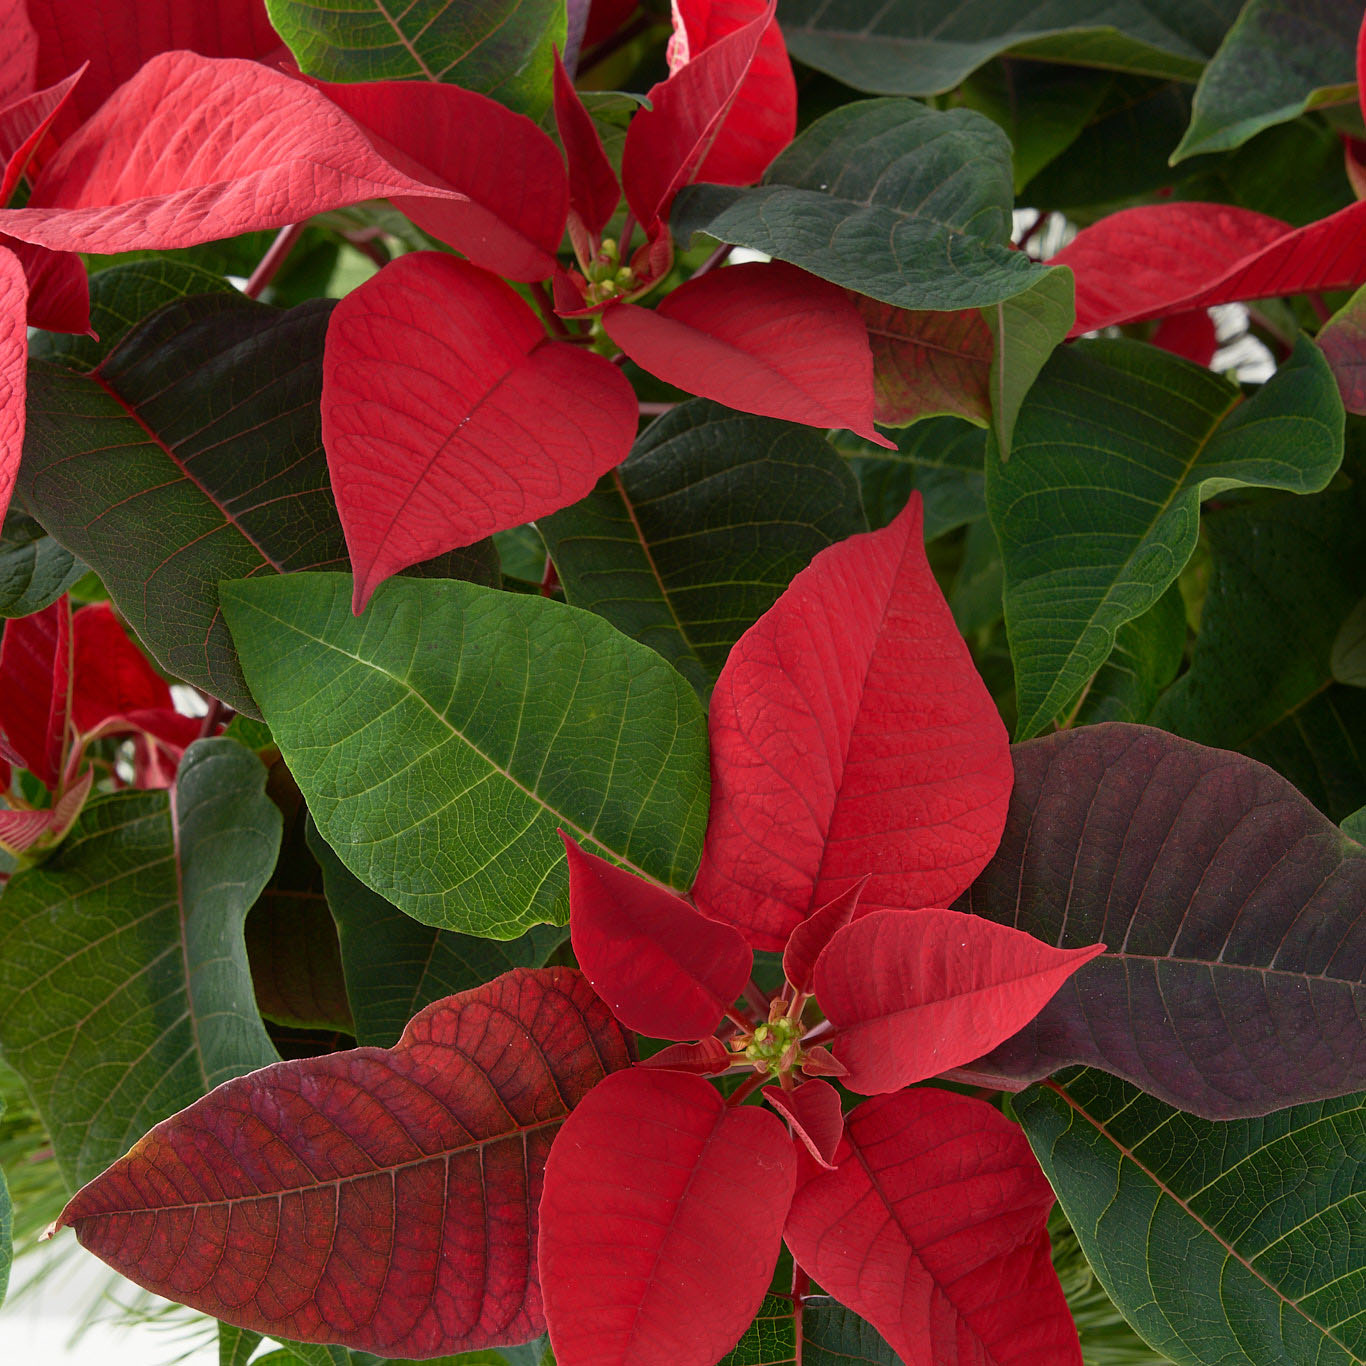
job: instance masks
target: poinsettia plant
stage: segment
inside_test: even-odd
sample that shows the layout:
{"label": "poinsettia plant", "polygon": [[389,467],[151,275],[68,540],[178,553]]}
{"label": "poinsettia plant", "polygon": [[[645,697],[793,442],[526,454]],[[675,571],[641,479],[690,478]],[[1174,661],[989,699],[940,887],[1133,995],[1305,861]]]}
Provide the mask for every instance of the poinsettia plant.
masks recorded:
{"label": "poinsettia plant", "polygon": [[[967,1363],[1353,1361],[1366,1357],[1366,1278],[1354,1237],[1366,1127],[1366,416],[1365,17],[1359,0],[1016,7],[872,0],[525,0],[320,10],[296,0],[0,0],[0,560],[0,1097],[28,1115],[78,1240],[130,1279],[217,1319],[221,1362],[359,1366],[439,1357],[473,1366]],[[8,1202],[0,1185],[0,1279],[9,1269]]]}

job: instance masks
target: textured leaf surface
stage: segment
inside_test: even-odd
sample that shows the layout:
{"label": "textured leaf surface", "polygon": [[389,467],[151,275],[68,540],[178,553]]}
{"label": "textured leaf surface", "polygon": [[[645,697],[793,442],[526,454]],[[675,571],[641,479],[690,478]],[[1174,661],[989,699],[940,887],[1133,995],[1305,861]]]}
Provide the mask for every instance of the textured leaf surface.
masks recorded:
{"label": "textured leaf surface", "polygon": [[1194,97],[1191,124],[1173,155],[1173,160],[1238,147],[1265,127],[1298,117],[1307,108],[1351,98],[1355,92],[1354,47],[1362,17],[1360,5],[1354,0],[1252,0],[1242,10],[1200,78]]}
{"label": "textured leaf surface", "polygon": [[278,1064],[227,1084],[147,1134],[123,1160],[76,1195],[61,1216],[86,1247],[145,1286],[259,1332],[420,1357],[529,1338],[543,1327],[533,1253],[545,1155],[565,1115],[608,1073],[629,1063],[628,1041],[578,973],[562,968],[509,973],[486,986],[437,1003],[415,1017],[393,1050],[363,1049]]}
{"label": "textured leaf surface", "polygon": [[1190,667],[1150,714],[1153,723],[1203,744],[1241,751],[1277,769],[1332,819],[1339,819],[1366,802],[1366,758],[1358,738],[1366,732],[1366,691],[1337,681],[1333,653],[1356,605],[1366,593],[1366,497],[1358,478],[1350,489],[1222,511],[1207,517],[1205,531],[1214,559]]}
{"label": "textured leaf surface", "polygon": [[1194,79],[1239,11],[1240,0],[1219,0],[1196,7],[1173,0],[1058,0],[1021,6],[998,5],[991,0],[936,0],[914,5],[889,5],[871,0],[783,0],[781,17],[790,50],[800,61],[832,75],[845,84],[876,94],[927,95],[950,91],[976,68],[1007,51],[1073,64],[1091,64],[1157,76]]}
{"label": "textured leaf surface", "polygon": [[475,7],[456,0],[425,0],[404,6],[373,0],[265,0],[272,22],[287,42],[304,71],[327,80],[353,82],[418,79],[445,82],[482,92],[521,112],[539,115],[549,102],[553,47],[564,48],[566,10],[555,0],[483,0]]}
{"label": "textured leaf surface", "polygon": [[322,430],[332,482],[356,577],[354,609],[361,612],[379,582],[401,569],[566,506],[586,495],[599,477],[627,456],[639,411],[630,384],[605,358],[547,338],[539,319],[508,285],[476,267],[439,253],[413,253],[395,262],[338,303],[328,329],[323,369]]}
{"label": "textured leaf surface", "polygon": [[881,532],[857,536],[821,553],[735,647],[713,694],[710,717],[714,790],[705,851],[694,894],[704,912],[740,927],[756,948],[780,950],[794,926],[869,873],[860,908],[933,906],[958,894],[990,857],[998,836],[1012,778],[1003,728],[923,556],[918,499]]}
{"label": "textured leaf surface", "polygon": [[27,310],[28,286],[22,264],[14,253],[0,246],[0,521],[6,515],[18,474],[25,435],[25,370],[27,355]]}
{"label": "textured leaf surface", "polygon": [[60,599],[40,613],[8,624],[0,641],[0,743],[10,760],[19,762],[50,790],[55,789],[64,775],[62,771],[71,715],[72,650],[70,605],[66,599]]}
{"label": "textured leaf surface", "polygon": [[606,154],[600,134],[557,53],[554,72],[554,109],[557,129],[568,167],[569,209],[575,220],[570,232],[580,232],[587,240],[575,244],[583,254],[598,240],[620,202],[622,191],[615,171]]}
{"label": "textured leaf surface", "polygon": [[1327,359],[1336,381],[1345,408],[1352,413],[1366,416],[1366,285],[1342,305],[1319,330],[1315,339]]}
{"label": "textured leaf surface", "polygon": [[19,180],[28,167],[31,156],[52,124],[82,73],[77,70],[50,88],[38,91],[16,102],[7,105],[0,99],[0,204],[7,203]]}
{"label": "textured leaf surface", "polygon": [[959,906],[1066,948],[1103,940],[1109,949],[1077,972],[1030,1025],[987,1057],[985,1070],[1033,1081],[1072,1061],[1090,1063],[1139,1083],[1146,1090],[1195,1113],[1231,1118],[1360,1088],[1366,1076],[1366,854],[1275,773],[1242,756],[1205,748],[1147,727],[1108,724],[1059,733],[1015,748],[1016,782],[1006,829],[997,855]]}
{"label": "textured leaf surface", "polygon": [[812,978],[816,961],[835,934],[852,920],[867,881],[861,880],[802,921],[789,935],[783,950],[782,963],[784,975],[796,993],[809,993],[812,989]]}
{"label": "textured leaf surface", "polygon": [[1172,584],[1148,611],[1117,628],[1114,649],[1094,678],[1078,709],[1076,724],[1093,724],[1104,721],[1147,722],[1159,697],[1175,677],[1185,658],[1187,621],[1179,584]]}
{"label": "textured leaf surface", "polygon": [[434,929],[407,916],[356,878],[310,824],[307,841],[321,869],[328,905],[334,919],[356,1038],[359,1044],[389,1047],[398,1039],[409,1018],[438,999],[476,987],[515,967],[539,967],[564,932],[556,928],[538,927],[516,940],[498,941]]}
{"label": "textured leaf surface", "polygon": [[696,231],[788,261],[816,275],[899,308],[950,310],[991,305],[1032,287],[1047,270],[1008,246],[1013,198],[1009,140],[990,120],[970,110],[936,111],[911,101],[891,99],[850,103],[810,125],[772,165],[760,187],[742,189],[700,185],[680,195],[672,226],[679,241]]}
{"label": "textured leaf surface", "polygon": [[794,1137],[804,1144],[815,1161],[823,1167],[833,1170],[835,1154],[843,1134],[843,1120],[839,1093],[833,1086],[818,1078],[803,1082],[789,1091],[775,1083],[764,1087],[764,1097],[791,1125]]}
{"label": "textured leaf surface", "polygon": [[45,609],[85,573],[85,567],[44,531],[38,523],[14,506],[4,519],[3,530],[0,534],[0,617],[23,617]]}
{"label": "textured leaf surface", "polygon": [[812,1278],[876,1327],[904,1360],[991,1361],[1007,1366],[1081,1366],[1076,1331],[1051,1263],[1045,1224],[1055,1198],[1018,1128],[983,1101],[923,1087],[863,1102],[850,1112],[837,1170],[827,1173],[805,1158],[784,1236],[796,1259]]}
{"label": "textured leaf surface", "polygon": [[[663,1071],[631,1071],[607,1079],[573,1113],[547,1163],[539,1255],[551,1341],[558,1366],[709,1366],[736,1342],[760,1305],[778,1254],[783,1224],[797,1174],[792,1144],[776,1116],[755,1107],[727,1107],[716,1089],[699,1077]],[[723,1246],[725,1257],[710,1255]]]}
{"label": "textured leaf surface", "polygon": [[711,1035],[748,980],[754,956],[744,938],[733,927],[707,918],[681,897],[582,850],[566,835],[564,840],[569,869],[571,938],[577,963],[595,989],[627,1028],[650,1037],[689,1041]]}
{"label": "textured leaf surface", "polygon": [[[900,1360],[872,1326],[828,1296],[811,1296],[805,1301],[801,1315],[802,1351],[800,1366],[900,1366]],[[778,1295],[766,1296],[752,1324],[734,1350],[722,1359],[718,1366],[798,1366],[796,1351],[797,1324],[791,1300]]]}
{"label": "textured leaf surface", "polygon": [[64,1175],[72,1184],[88,1180],[122,1153],[151,1126],[229,1078],[271,1062],[276,1056],[256,1013],[242,935],[243,918],[274,867],[280,832],[280,814],[264,792],[265,772],[256,757],[228,739],[201,740],[187,752],[172,793],[118,793],[89,804],[62,845],[44,864],[14,877],[0,900],[0,1046],[35,1098]]}
{"label": "textured leaf surface", "polygon": [[738,410],[824,428],[846,427],[879,444],[888,444],[875,432],[872,359],[863,322],[848,296],[825,281],[780,262],[740,264],[687,281],[652,310],[626,303],[609,308],[601,317],[607,333],[637,364],[657,377]]}
{"label": "textured leaf surface", "polygon": [[623,464],[604,479],[587,499],[537,522],[571,603],[597,612],[627,634],[658,651],[706,697],[733,644],[820,549],[866,528],[855,483],[825,439],[809,429],[737,413],[705,400],[693,400],[674,409],[648,426]]}
{"label": "textured leaf surface", "polygon": [[686,886],[698,856],[707,790],[707,752],[701,708],[683,679],[657,656],[592,615],[549,600],[478,589],[471,585],[397,580],[382,586],[362,619],[350,616],[350,577],[313,575],[235,583],[222,592],[250,683],[323,836],[361,880],[423,923],[510,939],[538,921],[565,922],[567,877],[558,827],[600,852],[667,884]]}
{"label": "textured leaf surface", "polygon": [[1215,1123],[1180,1112],[1112,1076],[1087,1069],[1065,1076],[1060,1089],[1033,1087],[1012,1103],[1097,1275],[1131,1324],[1165,1357],[1182,1366],[1218,1361],[1229,1366],[1258,1366],[1274,1360],[1346,1366],[1366,1357],[1366,1270],[1351,1233],[1366,1217],[1363,1163],[1366,1152],[1366,1097],[1358,1094],[1234,1122]]}
{"label": "textured leaf surface", "polygon": [[28,206],[5,214],[6,233],[57,250],[104,252],[182,247],[261,228],[276,227],[368,199],[407,194],[448,195],[390,166],[352,122],[316,89],[259,63],[234,59],[211,60],[188,52],[168,52],[152,58],[66,143],[41,173]]}
{"label": "textured leaf surface", "polygon": [[893,1091],[970,1062],[1015,1033],[1037,1014],[1069,976],[1102,950],[1098,944],[1065,952],[1016,931],[951,910],[878,910],[837,931],[815,964],[814,988],[820,1004],[838,1031],[832,1051],[847,1070],[843,1085],[867,1096]]}
{"label": "textured leaf surface", "polygon": [[1005,608],[1017,680],[1020,738],[1031,737],[1064,712],[1110,653],[1118,627],[1147,610],[1176,577],[1197,543],[1199,502],[1213,490],[1251,484],[1308,492],[1323,488],[1341,461],[1343,420],[1335,386],[1322,358],[1307,341],[1247,402],[1224,380],[1151,346],[1122,340],[1090,342],[1054,355],[1022,407],[1009,460],[987,458],[987,503],[1005,563]]}

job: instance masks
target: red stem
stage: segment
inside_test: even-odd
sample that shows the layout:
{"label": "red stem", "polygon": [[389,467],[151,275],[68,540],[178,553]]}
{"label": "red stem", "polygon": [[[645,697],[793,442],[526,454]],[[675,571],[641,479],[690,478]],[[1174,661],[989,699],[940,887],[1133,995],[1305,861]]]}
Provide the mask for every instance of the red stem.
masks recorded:
{"label": "red stem", "polygon": [[765,1071],[754,1075],[737,1087],[726,1100],[725,1104],[729,1107],[735,1107],[739,1105],[770,1079]]}
{"label": "red stem", "polygon": [[722,244],[709,255],[693,274],[691,278],[696,279],[705,275],[725,262],[734,249],[734,244]]}
{"label": "red stem", "polygon": [[650,402],[642,401],[638,404],[641,417],[654,417],[661,416],[680,405],[674,402]]}
{"label": "red stem", "polygon": [[282,227],[256,267],[242,292],[249,298],[257,298],[276,276],[304,230],[305,223],[296,223]]}
{"label": "red stem", "polygon": [[834,1024],[828,1019],[818,1023],[802,1037],[801,1042],[803,1046],[818,1044],[834,1037],[838,1032]]}
{"label": "red stem", "polygon": [[1037,211],[1035,220],[1023,234],[1016,248],[1022,252],[1026,251],[1029,244],[1047,221],[1049,214],[1045,211]]}
{"label": "red stem", "polygon": [[556,312],[554,307],[553,298],[544,280],[531,284],[532,297],[544,321],[554,335],[562,339],[571,338],[573,334]]}

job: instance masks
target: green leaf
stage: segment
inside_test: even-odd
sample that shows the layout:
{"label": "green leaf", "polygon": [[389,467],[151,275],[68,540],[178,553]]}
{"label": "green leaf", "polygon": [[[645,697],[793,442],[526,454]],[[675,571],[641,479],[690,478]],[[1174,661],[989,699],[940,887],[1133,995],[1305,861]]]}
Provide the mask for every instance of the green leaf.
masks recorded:
{"label": "green leaf", "polygon": [[1360,843],[1366,843],[1366,806],[1363,806],[1343,819],[1340,826],[1347,835]]}
{"label": "green leaf", "polygon": [[1355,95],[1354,53],[1362,16],[1358,0],[1249,0],[1202,74],[1195,92],[1190,126],[1171,158],[1173,164],[1198,153],[1225,151],[1238,146],[1266,127],[1294,119],[1311,107],[1352,99]]}
{"label": "green leaf", "polygon": [[260,1334],[221,1321],[218,1326],[218,1348],[219,1366],[246,1366],[255,1351],[262,1341]]}
{"label": "green leaf", "polygon": [[[4,1300],[8,1286],[12,1260],[12,1209],[10,1193],[3,1170],[0,1168],[0,1305]],[[4,1101],[0,1097],[0,1117],[4,1116],[5,1106]]]}
{"label": "green leaf", "polygon": [[78,1187],[123,1154],[145,1131],[223,1081],[277,1059],[255,1009],[242,934],[243,918],[274,868],[281,827],[280,813],[264,792],[265,771],[256,757],[224,737],[198,741],[187,750],[172,793],[129,791],[95,800],[83,811],[65,841],[45,863],[14,876],[0,901],[0,1046],[33,1095],[68,1183]]}
{"label": "green leaf", "polygon": [[681,242],[696,231],[794,263],[812,273],[901,309],[950,310],[990,306],[1034,287],[1051,270],[1009,247],[1013,198],[1010,141],[990,119],[968,109],[938,111],[901,98],[847,104],[811,124],[771,165],[760,188],[697,185],[679,194],[673,216],[674,234]]}
{"label": "green leaf", "polygon": [[884,0],[782,0],[779,16],[791,55],[856,89],[878,94],[929,95],[949,92],[978,67],[1005,52],[1073,65],[1093,66],[1193,81],[1237,13],[1242,0],[1214,0],[1194,6],[1186,0],[1048,0],[1023,7],[994,0],[922,0],[914,4],[889,4]]}
{"label": "green leaf", "polygon": [[866,528],[855,480],[823,436],[807,427],[739,413],[698,398],[658,418],[638,440],[626,462],[603,479],[588,499],[538,522],[570,603],[598,613],[627,635],[657,650],[706,698],[733,644],[771,605],[818,551]]}
{"label": "green leaf", "polygon": [[483,0],[475,6],[464,0],[423,0],[399,6],[384,0],[266,0],[269,17],[306,74],[330,81],[425,80],[450,83],[481,92],[518,111],[537,118],[549,105],[553,48],[564,49],[566,28],[563,0]]}
{"label": "green leaf", "polygon": [[717,1366],[794,1366],[799,1360],[802,1366],[900,1366],[900,1360],[878,1332],[867,1322],[828,1296],[815,1295],[805,1301],[802,1316],[802,1351],[799,1358],[796,1349],[796,1325],[791,1298],[771,1294],[764,1299],[752,1324],[735,1348]]}
{"label": "green leaf", "polygon": [[1178,585],[1172,584],[1149,610],[1118,628],[1113,651],[1099,671],[1078,710],[1075,724],[1086,725],[1109,721],[1146,722],[1163,689],[1172,682],[1182,662],[1186,635],[1185,607]]}
{"label": "green leaf", "polygon": [[[21,502],[51,535],[95,570],[142,641],[167,671],[254,716],[255,709],[217,603],[220,580],[264,573],[350,566],[329,486],[320,430],[321,361],[330,304],[321,300],[283,313],[234,293],[194,296],[162,308],[134,330],[88,376],[42,360],[29,367],[28,427],[18,489]],[[422,573],[497,575],[491,547],[485,543],[420,567]]]}
{"label": "green leaf", "polygon": [[696,870],[709,799],[706,721],[693,690],[660,657],[593,615],[545,598],[510,594],[456,582],[388,580],[360,619],[350,614],[350,576],[310,574],[224,584],[221,597],[251,685],[324,839],[360,880],[424,924],[497,938],[514,938],[534,923],[567,920],[567,876],[558,827],[597,853],[671,886],[688,887]]}
{"label": "green leaf", "polygon": [[39,524],[15,506],[6,514],[0,536],[0,617],[22,617],[40,611],[67,591],[86,571],[86,567],[48,535]]}
{"label": "green leaf", "polygon": [[1333,642],[1330,659],[1331,672],[1334,680],[1357,687],[1366,687],[1366,598],[1361,598],[1344,621]]}
{"label": "green leaf", "polygon": [[342,963],[358,1045],[393,1046],[410,1018],[421,1008],[444,997],[483,984],[511,968],[540,966],[562,935],[562,930],[538,926],[519,938],[508,941],[487,939],[436,929],[412,919],[356,878],[310,824],[308,843],[321,866],[328,903],[336,924]]}
{"label": "green leaf", "polygon": [[1055,353],[1023,404],[1009,461],[987,453],[987,505],[1005,560],[1005,614],[1015,662],[1020,720],[1016,738],[1034,736],[1063,713],[1110,654],[1118,627],[1149,609],[1177,576],[1197,542],[1200,500],[1241,484],[1309,492],[1323,488],[1341,462],[1344,417],[1332,375],[1312,343],[1302,339],[1291,356],[1262,388],[1246,401],[1228,381],[1157,348],[1122,339],[1081,343]]}
{"label": "green leaf", "polygon": [[1358,482],[1352,488],[1228,509],[1205,518],[1213,565],[1190,669],[1169,690],[1152,713],[1152,723],[1202,743],[1240,751],[1275,767],[1328,815],[1337,820],[1366,801],[1366,691],[1335,682],[1336,666],[1346,662],[1339,643],[1351,637],[1353,612],[1366,590],[1366,495]]}
{"label": "green leaf", "polygon": [[1282,1110],[1258,1119],[1214,1123],[1187,1115],[1102,1072],[1081,1068],[1016,1096],[1012,1105],[1096,1273],[1113,1301],[1142,1336],[1179,1366],[1265,1366],[1272,1362],[1351,1366],[1366,1358],[1366,1261],[1361,1254],[1359,1230],[1366,1225],[1366,1098],[1359,1094]]}

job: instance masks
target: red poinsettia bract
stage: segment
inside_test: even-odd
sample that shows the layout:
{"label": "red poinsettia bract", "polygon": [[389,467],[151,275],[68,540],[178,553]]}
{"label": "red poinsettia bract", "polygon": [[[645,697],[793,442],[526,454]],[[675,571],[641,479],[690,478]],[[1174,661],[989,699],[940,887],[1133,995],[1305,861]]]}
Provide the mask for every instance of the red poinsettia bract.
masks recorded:
{"label": "red poinsettia bract", "polygon": [[[712,1366],[741,1336],[767,1290],[783,1238],[805,1273],[879,1328],[903,1360],[948,1365],[981,1360],[1042,1366],[1080,1360],[1075,1332],[1049,1259],[1045,1223],[1053,1196],[1018,1129],[983,1100],[910,1086],[976,1060],[1023,1026],[1100,946],[1063,952],[1019,931],[937,906],[963,890],[995,847],[1011,776],[1004,735],[929,574],[916,499],[892,526],[824,551],[734,649],[712,704],[716,796],[708,845],[707,916],[688,901],[567,843],[573,944],[582,970],[625,1027],[676,1044],[595,1087],[567,1119],[547,1162],[538,1247],[546,1316],[560,1366]],[[749,978],[754,942],[783,949],[785,983],[760,1016],[733,1005]],[[704,1078],[731,1071],[750,1075],[726,1100]],[[869,1099],[844,1116],[831,1076]],[[772,1112],[739,1104],[761,1085]]]}

